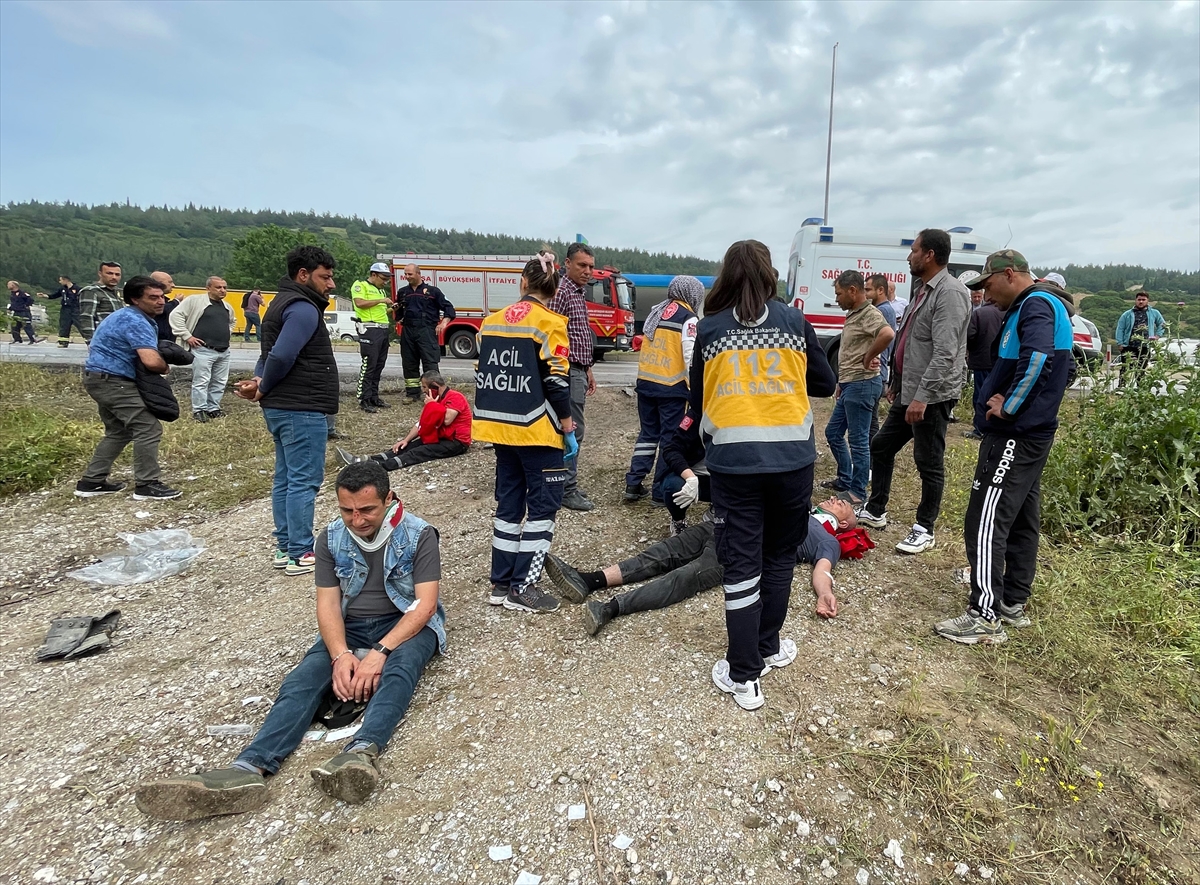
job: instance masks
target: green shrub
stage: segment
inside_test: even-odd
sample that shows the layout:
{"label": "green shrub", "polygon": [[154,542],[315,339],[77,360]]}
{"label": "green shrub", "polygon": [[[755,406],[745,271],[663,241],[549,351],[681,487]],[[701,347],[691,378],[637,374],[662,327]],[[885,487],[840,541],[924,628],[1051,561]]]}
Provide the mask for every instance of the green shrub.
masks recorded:
{"label": "green shrub", "polygon": [[0,496],[37,489],[60,480],[63,476],[76,473],[86,464],[100,436],[99,426],[69,420],[30,406],[0,410]]}
{"label": "green shrub", "polygon": [[1139,380],[1115,392],[1093,389],[1076,402],[1064,401],[1063,422],[1043,476],[1043,520],[1048,534],[1063,539],[1081,531],[1160,543],[1182,551],[1200,542],[1200,367],[1183,367],[1161,356]]}

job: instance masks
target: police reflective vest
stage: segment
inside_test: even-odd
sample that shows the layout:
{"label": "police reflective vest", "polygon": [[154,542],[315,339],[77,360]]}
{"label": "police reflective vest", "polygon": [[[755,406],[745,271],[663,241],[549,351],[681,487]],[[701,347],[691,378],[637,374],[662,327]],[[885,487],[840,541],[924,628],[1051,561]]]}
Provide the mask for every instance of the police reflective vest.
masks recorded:
{"label": "police reflective vest", "polygon": [[800,311],[773,300],[768,303],[762,318],[751,326],[738,321],[731,308],[703,318],[698,324],[695,360],[702,360],[701,375],[703,383],[701,428],[709,471],[716,473],[765,473],[793,471],[816,461],[812,411],[805,384],[808,360],[804,317]]}
{"label": "police reflective vest", "polygon": [[482,324],[479,334],[473,433],[475,439],[502,445],[563,447],[560,419],[570,415],[568,364],[569,347],[565,317],[551,311],[533,298],[528,297],[488,316]]}
{"label": "police reflective vest", "polygon": [[643,339],[639,359],[636,389],[639,393],[655,396],[686,397],[688,392],[688,370],[684,357],[683,339],[689,322],[693,325],[690,334],[694,335],[696,315],[684,302],[672,301],[665,309],[652,337]]}
{"label": "police reflective vest", "polygon": [[[378,323],[384,325],[389,325],[389,319],[386,302],[365,308],[354,305],[354,313],[359,321],[365,323]],[[353,283],[351,290],[352,304],[354,299],[374,300],[379,299],[390,300],[388,293],[367,281],[360,280]]]}

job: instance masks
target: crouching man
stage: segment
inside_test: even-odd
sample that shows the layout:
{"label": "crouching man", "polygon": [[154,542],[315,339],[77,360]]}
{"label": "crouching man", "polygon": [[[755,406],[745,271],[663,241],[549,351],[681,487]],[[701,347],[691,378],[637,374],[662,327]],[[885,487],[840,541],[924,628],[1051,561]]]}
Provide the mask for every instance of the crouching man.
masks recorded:
{"label": "crouching man", "polygon": [[[565,600],[586,604],[583,618],[586,631],[593,636],[612,619],[633,613],[668,607],[721,584],[724,573],[715,553],[713,523],[706,519],[651,547],[632,557],[594,572],[581,572],[553,554],[547,555],[546,572]],[[816,506],[809,518],[808,536],[797,550],[797,562],[813,565],[812,584],[816,600],[815,613],[824,618],[834,618],[838,612],[833,587],[832,569],[840,557],[841,547],[835,534],[856,529],[857,523],[853,505],[836,498],[830,498]],[[795,643],[788,638],[781,643],[779,654],[768,660],[768,665],[780,667],[792,662],[796,653]],[[643,581],[648,582],[603,602],[587,598],[597,591]]]}
{"label": "crouching man", "polygon": [[361,728],[341,753],[310,771],[319,789],[350,804],[367,800],[381,778],[378,759],[407,709],[426,663],[446,645],[444,612],[439,602],[440,560],[437,530],[408,512],[390,490],[387,472],[375,461],[346,466],[335,481],[341,517],[319,534],[316,549],[317,622],[321,636],[285,679],[274,704],[253,741],[229,767],[145,784],[136,789],[136,804],[145,814],[162,819],[185,820],[252,811],[267,801],[266,775],[273,775],[299,744],[331,687],[338,700],[366,703]]}

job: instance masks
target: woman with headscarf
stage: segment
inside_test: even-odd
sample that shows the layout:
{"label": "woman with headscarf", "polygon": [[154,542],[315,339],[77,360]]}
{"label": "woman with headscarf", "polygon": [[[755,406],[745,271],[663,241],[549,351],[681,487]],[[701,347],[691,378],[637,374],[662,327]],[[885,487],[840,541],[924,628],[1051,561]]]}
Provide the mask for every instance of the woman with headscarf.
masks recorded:
{"label": "woman with headscarf", "polygon": [[662,482],[667,473],[665,461],[659,456],[650,493],[641,483],[654,467],[659,443],[680,424],[684,417],[689,393],[688,383],[700,307],[705,293],[703,284],[695,277],[681,275],[674,277],[668,287],[666,299],[652,308],[645,322],[636,386],[640,428],[626,480],[624,502],[633,503],[652,493],[652,501],[660,506],[665,504]]}

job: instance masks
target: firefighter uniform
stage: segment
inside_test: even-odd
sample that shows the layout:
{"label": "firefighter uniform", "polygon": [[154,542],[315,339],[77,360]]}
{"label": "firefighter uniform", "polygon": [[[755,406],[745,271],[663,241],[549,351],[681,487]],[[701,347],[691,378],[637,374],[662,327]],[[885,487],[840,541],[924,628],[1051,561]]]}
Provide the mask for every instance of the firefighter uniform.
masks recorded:
{"label": "firefighter uniform", "polygon": [[651,338],[644,338],[640,351],[636,388],[640,428],[629,470],[626,475],[626,501],[632,501],[645,494],[640,487],[643,479],[654,469],[652,497],[655,502],[665,503],[662,484],[669,471],[664,459],[660,457],[655,468],[655,458],[661,441],[679,425],[685,414],[688,396],[688,366],[696,331],[697,315],[684,301],[673,300],[665,308]]}
{"label": "firefighter uniform", "polygon": [[[380,379],[387,359],[390,339],[390,326],[387,302],[364,308],[354,306],[355,317],[360,327],[359,332],[361,363],[356,393],[360,403],[367,407],[378,404]],[[352,304],[357,299],[390,301],[390,293],[364,280],[353,282],[351,289]]]}
{"label": "firefighter uniform", "polygon": [[565,318],[528,296],[486,318],[480,328],[473,433],[476,440],[494,443],[497,461],[495,491],[496,506],[492,544],[491,582],[498,587],[509,587],[515,594],[536,584],[551,544],[566,477],[561,420],[571,417],[568,375],[568,343]]}
{"label": "firefighter uniform", "polygon": [[690,392],[693,410],[702,415],[701,430],[710,475],[717,555],[724,569],[728,675],[735,683],[756,680],[764,667],[763,658],[780,652],[779,632],[785,620],[797,549],[806,537],[816,450],[809,394],[830,396],[836,383],[813,330],[800,311],[772,299],[759,317],[746,322],[728,308],[699,321]]}
{"label": "firefighter uniform", "polygon": [[420,401],[420,377],[425,372],[439,370],[440,348],[437,339],[436,327],[440,318],[456,319],[456,311],[439,288],[422,282],[418,287],[406,286],[398,291],[396,299],[400,314],[398,318],[402,325],[400,346],[407,397],[413,401]]}

